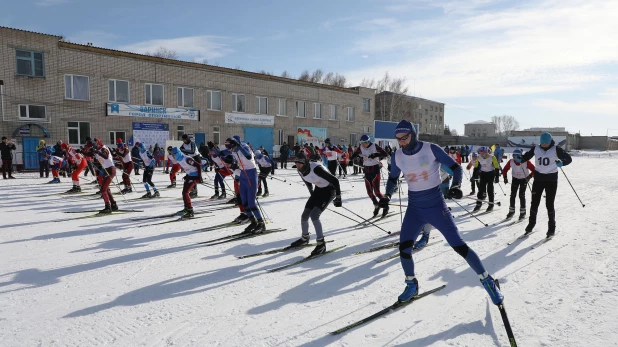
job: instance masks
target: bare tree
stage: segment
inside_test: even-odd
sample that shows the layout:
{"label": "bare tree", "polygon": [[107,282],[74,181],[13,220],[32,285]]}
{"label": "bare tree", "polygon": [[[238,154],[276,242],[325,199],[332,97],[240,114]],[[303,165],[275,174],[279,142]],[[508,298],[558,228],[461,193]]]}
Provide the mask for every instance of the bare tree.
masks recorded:
{"label": "bare tree", "polygon": [[403,119],[410,119],[415,122],[414,111],[418,104],[411,98],[407,94],[409,90],[405,82],[405,78],[393,78],[387,71],[382,78],[378,80],[372,79],[365,79],[361,82],[361,86],[376,89],[376,102],[375,115],[376,119],[392,121],[399,121]]}
{"label": "bare tree", "polygon": [[258,73],[266,75],[273,75],[273,73],[268,72],[264,70],[260,70],[259,72],[258,70]]}
{"label": "bare tree", "polygon": [[500,116],[492,116],[491,119],[491,123],[493,123],[495,127],[496,134],[500,136],[502,135],[502,120]]}
{"label": "bare tree", "polygon": [[329,85],[332,85],[335,79],[335,74],[332,72],[328,72],[324,77],[322,81],[322,83]]}
{"label": "bare tree", "polygon": [[519,129],[519,122],[513,116],[505,115],[500,116],[492,116],[491,121],[495,126],[497,135],[502,136],[510,136],[511,132]]}
{"label": "bare tree", "polygon": [[331,84],[329,85],[345,88],[347,85],[347,78],[343,75],[336,73]]}
{"label": "bare tree", "polygon": [[147,55],[151,55],[150,56],[168,59],[178,59],[178,56],[176,51],[170,50],[164,47],[159,47],[156,51],[152,53],[148,52],[144,53]]}
{"label": "bare tree", "polygon": [[204,58],[201,60],[201,64],[203,64],[208,65],[209,61],[208,63],[208,59]]}
{"label": "bare tree", "polygon": [[292,78],[290,74],[285,70],[284,70],[281,75],[281,77],[286,78]]}
{"label": "bare tree", "polygon": [[309,81],[312,82],[316,83],[320,83],[322,80],[323,74],[324,74],[322,69],[318,69],[313,72]]}
{"label": "bare tree", "polygon": [[304,70],[299,77],[298,80],[303,81],[308,81],[310,80],[311,76],[308,70]]}
{"label": "bare tree", "polygon": [[459,136],[457,130],[455,129],[451,129],[450,131],[452,136]]}

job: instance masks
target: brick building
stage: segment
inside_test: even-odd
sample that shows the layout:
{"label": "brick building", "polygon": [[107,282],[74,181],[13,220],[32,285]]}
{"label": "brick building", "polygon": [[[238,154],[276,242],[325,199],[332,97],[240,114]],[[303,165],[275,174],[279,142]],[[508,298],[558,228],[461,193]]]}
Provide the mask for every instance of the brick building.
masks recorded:
{"label": "brick building", "polygon": [[84,144],[87,136],[100,138],[110,145],[117,137],[131,143],[144,134],[157,134],[153,138],[177,139],[184,133],[193,134],[198,145],[203,141],[224,142],[225,138],[237,135],[257,146],[262,146],[270,152],[284,142],[292,143],[311,135],[316,143],[329,136],[336,144],[356,143],[362,134],[373,132],[375,90],[361,87],[344,88],[220,67],[161,58],[65,42],[58,36],[0,27],[0,78],[3,82],[1,135],[16,138],[27,168],[31,164],[33,147],[41,137],[52,143],[61,140],[74,145]]}
{"label": "brick building", "polygon": [[494,123],[480,120],[469,123],[464,124],[464,132],[465,136],[472,137],[496,137],[496,128]]}

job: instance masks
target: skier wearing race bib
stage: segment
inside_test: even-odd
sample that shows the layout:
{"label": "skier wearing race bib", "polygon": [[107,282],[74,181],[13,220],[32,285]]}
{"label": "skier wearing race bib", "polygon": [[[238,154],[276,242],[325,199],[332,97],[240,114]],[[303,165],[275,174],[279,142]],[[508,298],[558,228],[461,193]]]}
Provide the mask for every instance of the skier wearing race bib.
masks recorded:
{"label": "skier wearing race bib", "polygon": [[106,207],[98,213],[102,214],[110,214],[114,211],[118,211],[118,207],[112,195],[110,188],[112,181],[116,174],[116,169],[111,152],[107,146],[105,146],[101,140],[95,138],[93,141],[93,152],[95,155],[95,159],[100,163],[102,168],[101,173],[102,177],[101,188],[100,190]]}
{"label": "skier wearing race bib", "polygon": [[181,166],[175,158],[172,152],[173,148],[172,146],[168,146],[167,148],[168,160],[172,165],[171,170],[169,173],[170,180],[171,184],[166,188],[175,188],[176,186],[176,177],[177,173],[183,168]]}
{"label": "skier wearing race bib", "polygon": [[507,174],[510,169],[512,169],[512,177],[509,211],[505,219],[509,219],[513,217],[515,213],[515,202],[518,190],[519,190],[520,205],[520,211],[519,220],[525,219],[526,213],[526,204],[525,200],[526,188],[528,182],[534,174],[535,168],[533,164],[529,161],[522,163],[522,152],[519,148],[513,151],[513,157],[505,166],[502,171],[504,183],[508,184]]}
{"label": "skier wearing race bib", "polygon": [[125,188],[121,190],[121,194],[124,194],[132,192],[132,188],[130,179],[130,175],[134,168],[133,159],[132,161],[131,152],[127,144],[123,143],[122,139],[118,138],[116,142],[117,147],[115,153],[121,160],[123,168],[123,172],[122,177]]}
{"label": "skier wearing race bib", "polygon": [[528,161],[536,156],[536,165],[532,189],[532,199],[529,220],[525,234],[531,233],[536,224],[536,220],[538,209],[543,192],[545,190],[546,198],[546,206],[548,214],[548,226],[547,237],[552,237],[555,233],[556,228],[554,202],[557,190],[558,180],[558,169],[571,163],[573,158],[561,148],[556,145],[550,133],[546,132],[540,136],[540,146],[534,146],[522,156],[522,162]]}
{"label": "skier wearing race bib", "polygon": [[406,287],[397,300],[404,302],[411,300],[418,294],[419,285],[415,275],[414,263],[411,253],[414,242],[425,225],[429,224],[441,232],[451,247],[466,260],[472,269],[479,275],[482,284],[495,304],[500,304],[504,297],[496,285],[494,280],[486,271],[479,257],[465,242],[462,238],[440,190],[440,166],[444,165],[453,171],[453,183],[448,192],[448,197],[458,199],[462,197],[460,186],[463,174],[462,168],[446,153],[437,145],[417,140],[415,131],[411,123],[407,120],[403,120],[396,126],[395,135],[400,147],[392,157],[392,169],[389,177],[385,196],[380,200],[380,204],[384,206],[388,205],[392,194],[402,173],[408,184],[408,204],[401,230],[399,247],[401,263],[405,274]]}
{"label": "skier wearing race bib", "polygon": [[[258,187],[257,196],[261,196],[265,197],[269,196],[268,184],[266,179],[269,174],[274,171],[274,166],[276,166],[272,160],[265,154],[258,150],[255,154],[256,161],[258,165],[260,172],[258,176]],[[264,187],[264,192],[262,196],[262,186]]]}
{"label": "skier wearing race bib", "polygon": [[[362,135],[360,139],[360,145],[356,150],[352,156],[352,160],[357,157],[363,157],[363,171],[365,175],[365,184],[367,193],[374,205],[373,217],[377,216],[381,207],[378,202],[383,196],[380,191],[381,163],[380,161],[388,156],[388,154],[381,147],[374,143],[372,143],[370,137],[367,135]],[[384,217],[388,214],[389,207],[387,204],[386,206],[382,206],[383,210],[382,216]]]}
{"label": "skier wearing race bib", "polygon": [[478,187],[479,183],[478,184],[479,178],[479,167],[481,167],[477,165],[478,159],[478,153],[476,152],[472,152],[472,159],[468,164],[466,167],[467,170],[473,169],[473,171],[470,179],[471,185],[471,192],[467,195],[474,195],[476,192],[476,187]]}
{"label": "skier wearing race bib", "polygon": [[72,171],[71,175],[73,186],[70,190],[65,192],[70,194],[75,193],[81,192],[81,189],[79,176],[86,166],[87,162],[82,154],[78,153],[70,146],[66,143],[62,143],[61,148],[66,152],[68,156],[70,161],[75,165],[75,170]]}
{"label": "skier wearing race bib", "polygon": [[480,180],[479,185],[479,191],[477,196],[478,200],[474,209],[473,212],[479,211],[482,205],[482,201],[489,196],[489,203],[486,211],[491,212],[494,207],[494,183],[499,183],[499,165],[496,157],[491,155],[489,148],[483,146],[478,149],[479,156],[474,166],[479,168],[479,176]]}
{"label": "skier wearing race bib", "polygon": [[343,153],[340,149],[332,145],[330,138],[326,138],[324,142],[324,146],[321,151],[323,156],[327,159],[327,166],[330,173],[334,176],[336,175],[336,171],[338,166],[337,158],[339,153]]}
{"label": "skier wearing race bib", "polygon": [[[214,182],[215,188],[215,194],[210,197],[212,199],[226,199],[226,189],[224,183],[225,177],[233,175],[233,172],[227,168],[223,159],[227,155],[231,153],[226,150],[222,151],[217,147],[215,146],[213,142],[208,142],[208,146],[211,160],[214,164],[215,168],[215,178]],[[219,192],[219,186],[221,189],[221,195]]]}
{"label": "skier wearing race bib", "polygon": [[171,151],[171,155],[174,161],[183,168],[187,175],[183,178],[184,182],[182,194],[185,208],[176,214],[186,218],[190,218],[194,216],[190,194],[191,191],[195,185],[202,182],[201,171],[202,173],[201,163],[197,161],[189,156],[184,155],[178,147],[174,147]]}
{"label": "skier wearing race bib", "polygon": [[[152,181],[152,177],[154,172],[154,168],[155,162],[153,155],[146,148],[144,143],[140,143],[138,144],[140,158],[144,165],[144,170],[142,180],[144,186],[146,190],[146,194],[141,198],[151,198],[160,196],[159,192]],[[154,188],[153,189],[154,193],[150,193],[150,187]]]}

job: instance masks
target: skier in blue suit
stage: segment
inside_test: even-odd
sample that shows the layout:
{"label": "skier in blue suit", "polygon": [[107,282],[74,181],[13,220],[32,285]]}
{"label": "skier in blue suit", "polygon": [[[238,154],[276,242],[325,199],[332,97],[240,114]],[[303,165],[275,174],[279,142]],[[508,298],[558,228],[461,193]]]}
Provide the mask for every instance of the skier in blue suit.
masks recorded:
{"label": "skier in blue suit", "polygon": [[462,238],[440,190],[440,165],[445,165],[453,171],[453,183],[447,194],[448,198],[460,199],[463,195],[460,188],[463,172],[461,166],[454,161],[451,157],[435,144],[417,141],[414,129],[409,121],[403,120],[396,126],[395,135],[400,147],[391,158],[391,169],[385,195],[380,201],[380,205],[388,206],[392,194],[402,173],[408,184],[408,205],[401,230],[399,247],[401,263],[405,274],[405,280],[406,286],[403,292],[397,299],[402,302],[406,302],[414,298],[418,293],[419,286],[415,274],[414,264],[411,253],[414,243],[425,224],[430,224],[441,232],[451,247],[466,260],[472,269],[479,275],[482,284],[495,304],[500,304],[504,298],[494,280],[487,272],[478,256],[465,242]]}

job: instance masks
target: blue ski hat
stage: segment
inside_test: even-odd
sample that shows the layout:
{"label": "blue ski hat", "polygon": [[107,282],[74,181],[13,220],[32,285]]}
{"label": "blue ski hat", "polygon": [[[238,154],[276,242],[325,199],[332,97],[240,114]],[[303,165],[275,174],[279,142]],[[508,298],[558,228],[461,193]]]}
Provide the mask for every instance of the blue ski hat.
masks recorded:
{"label": "blue ski hat", "polygon": [[415,130],[413,126],[409,121],[405,120],[401,120],[397,125],[395,131],[395,135],[400,134],[411,134],[411,140],[407,148],[411,149],[415,148],[417,142],[416,139],[416,134]]}
{"label": "blue ski hat", "polygon": [[145,143],[140,142],[138,145],[138,147],[140,151],[140,153],[142,153],[146,152],[146,148],[144,144]]}
{"label": "blue ski hat", "polygon": [[513,160],[514,158],[515,162],[520,163],[522,162],[522,154],[523,154],[521,150],[519,149],[515,149],[513,152]]}
{"label": "blue ski hat", "polygon": [[238,144],[239,145],[240,145],[242,141],[241,140],[240,136],[236,135],[232,137]]}
{"label": "blue ski hat", "polygon": [[364,143],[371,144],[371,137],[370,139],[369,135],[365,134],[363,135],[362,135],[359,142],[362,144]]}
{"label": "blue ski hat", "polygon": [[171,152],[172,152],[172,155],[176,161],[180,161],[182,160],[184,156],[183,154],[178,147],[174,147]]}
{"label": "blue ski hat", "polygon": [[543,144],[550,144],[552,140],[552,135],[548,132],[544,132],[546,133],[541,134],[540,139],[540,143]]}

